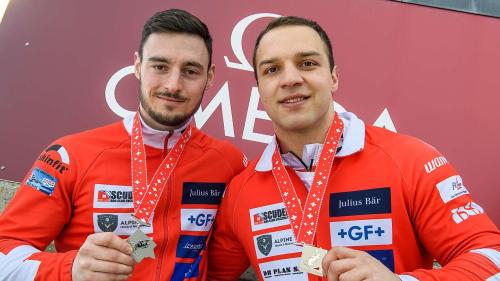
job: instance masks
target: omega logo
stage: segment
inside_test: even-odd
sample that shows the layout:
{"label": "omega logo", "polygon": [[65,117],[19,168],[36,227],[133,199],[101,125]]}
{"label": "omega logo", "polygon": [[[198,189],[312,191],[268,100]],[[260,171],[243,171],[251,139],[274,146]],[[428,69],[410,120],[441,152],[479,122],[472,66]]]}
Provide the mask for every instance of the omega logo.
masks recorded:
{"label": "omega logo", "polygon": [[[229,90],[229,81],[226,81],[222,86],[214,97],[204,109],[200,106],[194,116],[195,123],[198,128],[202,128],[219,106],[221,107],[224,135],[227,137],[235,137],[233,120]],[[231,36],[231,47],[237,62],[230,61],[228,56],[224,56],[226,67],[246,71],[254,71],[243,51],[243,35],[248,26],[258,19],[265,18],[275,18],[281,15],[269,13],[257,13],[246,17],[239,21],[234,27]],[[269,117],[265,111],[258,110],[259,98],[258,88],[252,85],[250,93],[250,97],[243,132],[241,138],[247,140],[269,144],[272,138],[270,135],[259,133],[254,131],[255,121],[258,119],[270,121]],[[118,102],[116,98],[115,91],[118,84],[124,77],[134,73],[134,66],[132,65],[120,69],[112,75],[107,84],[105,90],[105,99],[110,109],[117,115],[123,117],[133,113],[133,112],[122,107]],[[395,132],[396,130],[386,107],[374,123],[375,126],[383,127]],[[340,113],[346,111],[344,107],[334,101],[335,110]]]}

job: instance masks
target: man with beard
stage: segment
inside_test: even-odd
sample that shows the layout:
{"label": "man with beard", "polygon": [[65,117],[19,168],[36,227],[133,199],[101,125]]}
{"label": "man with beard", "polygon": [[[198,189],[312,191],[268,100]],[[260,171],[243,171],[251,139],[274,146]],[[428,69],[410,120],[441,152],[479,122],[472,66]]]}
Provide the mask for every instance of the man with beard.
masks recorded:
{"label": "man with beard", "polygon": [[[191,125],[192,116],[200,105],[204,91],[213,83],[215,67],[211,62],[212,40],[205,24],[188,12],[173,9],[157,13],[145,23],[139,50],[135,54],[135,74],[140,82],[140,102],[138,112],[114,124],[58,139],[41,154],[22,183],[16,195],[0,218],[0,280],[165,280],[204,279],[206,268],[205,249],[211,229],[226,183],[244,167],[244,156],[229,142],[216,140],[204,134]],[[57,253],[50,253],[41,251],[54,239]]]}
{"label": "man with beard", "polygon": [[[225,194],[218,216],[209,250],[209,280],[235,280],[250,263],[261,280],[271,281],[286,280],[314,280],[345,281],[378,280],[382,281],[449,280],[499,280],[500,236],[497,228],[471,196],[456,171],[437,150],[417,139],[365,124],[351,112],[335,113],[332,98],[339,81],[332,53],[331,43],[325,31],[315,22],[300,17],[283,17],[271,21],[256,40],[253,63],[261,101],[274,126],[275,136],[259,158],[233,179]],[[444,266],[440,270],[432,269],[434,257]],[[436,163],[433,169],[426,167],[430,161]]]}

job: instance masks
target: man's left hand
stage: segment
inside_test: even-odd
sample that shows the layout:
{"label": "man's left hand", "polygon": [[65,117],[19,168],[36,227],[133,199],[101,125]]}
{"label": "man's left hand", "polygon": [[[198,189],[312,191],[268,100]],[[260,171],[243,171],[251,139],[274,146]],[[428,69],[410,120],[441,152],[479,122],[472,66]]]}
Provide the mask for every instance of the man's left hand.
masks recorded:
{"label": "man's left hand", "polygon": [[322,262],[323,271],[328,278],[328,281],[359,281],[363,280],[378,281],[400,281],[401,279],[375,258],[365,252],[344,247],[334,247],[328,251]]}

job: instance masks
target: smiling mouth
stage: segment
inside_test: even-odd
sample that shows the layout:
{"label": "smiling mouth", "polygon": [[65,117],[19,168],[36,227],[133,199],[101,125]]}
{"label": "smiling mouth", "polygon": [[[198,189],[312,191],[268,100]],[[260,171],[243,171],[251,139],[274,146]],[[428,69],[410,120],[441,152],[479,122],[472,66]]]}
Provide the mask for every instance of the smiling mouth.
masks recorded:
{"label": "smiling mouth", "polygon": [[157,98],[168,101],[175,102],[183,102],[187,100],[186,98],[179,97],[175,97],[162,95],[158,95]]}
{"label": "smiling mouth", "polygon": [[300,102],[305,100],[309,98],[310,97],[304,96],[297,96],[293,97],[294,96],[283,99],[278,103],[287,104],[291,104]]}

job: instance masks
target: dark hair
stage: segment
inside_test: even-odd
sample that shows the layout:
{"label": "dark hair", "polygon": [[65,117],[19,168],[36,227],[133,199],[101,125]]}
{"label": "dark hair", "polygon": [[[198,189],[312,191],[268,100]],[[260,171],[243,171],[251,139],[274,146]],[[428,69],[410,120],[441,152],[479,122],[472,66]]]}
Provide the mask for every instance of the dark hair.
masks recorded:
{"label": "dark hair", "polygon": [[150,35],[154,33],[166,33],[164,32],[183,33],[197,35],[203,39],[209,55],[209,61],[208,68],[210,67],[212,59],[212,38],[207,27],[200,19],[186,11],[177,9],[171,9],[162,11],[155,14],[145,22],[143,30],[139,50],[139,57],[142,61],[143,50],[143,46]]}
{"label": "dark hair", "polygon": [[261,33],[257,37],[253,53],[253,58],[254,76],[257,81],[256,60],[256,53],[260,43],[262,37],[270,31],[278,27],[285,26],[307,26],[316,31],[325,45],[327,53],[330,69],[332,72],[335,65],[333,55],[332,47],[331,42],[327,34],[317,22],[305,18],[293,16],[288,16],[284,17],[280,17],[272,20]]}

